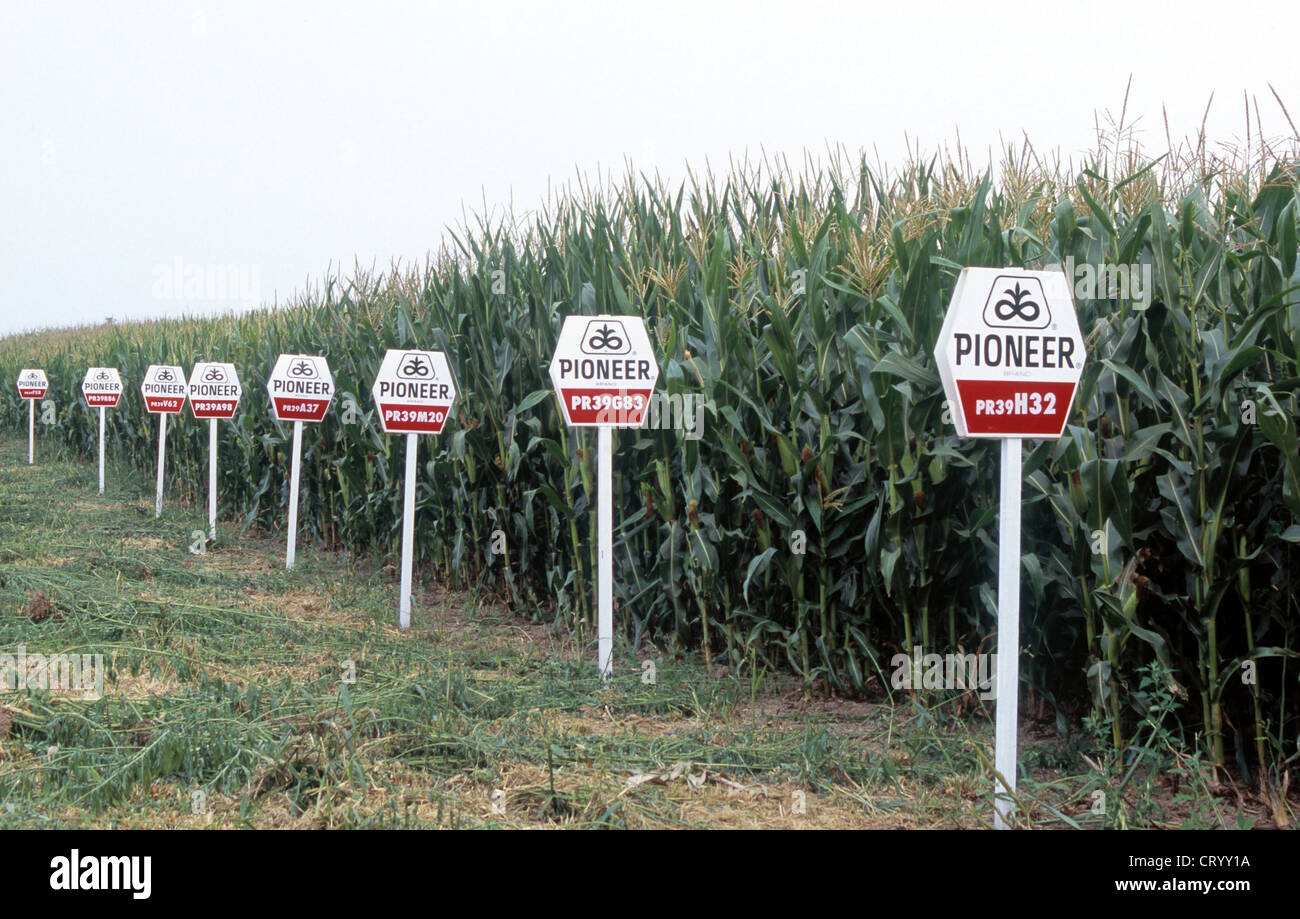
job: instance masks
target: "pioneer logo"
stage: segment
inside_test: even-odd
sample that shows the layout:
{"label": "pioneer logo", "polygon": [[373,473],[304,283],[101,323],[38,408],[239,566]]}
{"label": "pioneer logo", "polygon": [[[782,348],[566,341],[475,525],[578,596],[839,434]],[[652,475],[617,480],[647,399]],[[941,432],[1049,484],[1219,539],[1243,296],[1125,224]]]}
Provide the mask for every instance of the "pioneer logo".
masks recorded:
{"label": "pioneer logo", "polygon": [[403,379],[421,381],[434,378],[435,374],[432,361],[424,354],[417,352],[409,352],[399,366],[397,372],[397,376]]}
{"label": "pioneer logo", "polygon": [[305,358],[300,358],[292,362],[288,368],[288,375],[293,377],[302,379],[309,378],[316,378],[318,374],[316,366],[314,362]]}
{"label": "pioneer logo", "polygon": [[151,856],[81,856],[78,849],[72,849],[69,856],[57,856],[51,860],[50,886],[52,890],[70,891],[85,890],[130,890],[134,899],[148,899],[151,894]]}
{"label": "pioneer logo", "polygon": [[583,336],[581,349],[584,353],[602,355],[631,353],[631,342],[623,323],[617,320],[602,319],[589,321]]}
{"label": "pioneer logo", "polygon": [[983,312],[985,325],[993,328],[1046,329],[1051,324],[1051,314],[1041,282],[1038,278],[1012,275],[999,275],[994,281]]}

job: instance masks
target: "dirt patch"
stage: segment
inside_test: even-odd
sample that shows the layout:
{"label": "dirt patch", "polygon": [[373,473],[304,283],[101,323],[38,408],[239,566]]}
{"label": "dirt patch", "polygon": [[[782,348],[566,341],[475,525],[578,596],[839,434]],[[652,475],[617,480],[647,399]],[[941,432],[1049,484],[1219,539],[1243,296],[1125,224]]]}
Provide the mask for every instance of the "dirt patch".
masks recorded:
{"label": "dirt patch", "polygon": [[731,711],[731,715],[741,721],[778,728],[791,722],[813,722],[831,734],[856,736],[890,722],[891,718],[897,718],[905,709],[886,700],[853,699],[814,691],[807,693],[795,682],[770,684],[751,700],[738,701]]}
{"label": "dirt patch", "polygon": [[539,656],[548,657],[557,657],[563,660],[573,660],[579,656],[577,636],[565,627],[558,631],[552,624],[515,617],[511,617],[512,621],[503,631],[511,640],[528,647]]}
{"label": "dirt patch", "polygon": [[305,618],[315,619],[330,611],[331,604],[327,598],[319,594],[301,591],[284,591],[276,595],[279,607],[287,613]]}
{"label": "dirt patch", "polygon": [[[834,719],[857,720],[870,718],[879,712],[883,703],[845,699],[836,697],[806,697],[799,689],[778,694],[758,696],[753,703],[738,707],[737,714],[747,717],[757,716],[769,720],[775,720],[794,715],[800,716],[813,715]],[[886,709],[891,707],[887,704],[883,704]]]}
{"label": "dirt patch", "polygon": [[230,570],[253,574],[264,574],[280,571],[283,567],[283,558],[268,554],[247,552],[236,545],[230,545],[219,540],[209,546],[207,555],[203,556],[204,560],[224,570]]}
{"label": "dirt patch", "polygon": [[134,699],[164,697],[180,691],[181,685],[171,673],[156,675],[143,666],[139,674],[133,674],[127,669],[117,669],[115,680],[106,681],[105,694],[113,694]]}
{"label": "dirt patch", "polygon": [[100,500],[78,499],[73,502],[72,508],[78,515],[93,516],[104,511],[120,510],[124,505],[120,502]]}
{"label": "dirt patch", "polygon": [[29,595],[27,603],[20,614],[34,622],[40,622],[50,619],[54,621],[60,621],[64,616],[47,594],[39,590]]}
{"label": "dirt patch", "polygon": [[288,618],[305,621],[318,621],[355,626],[359,618],[344,610],[336,609],[327,595],[305,590],[273,592],[261,591],[250,586],[243,589],[243,594],[256,607],[282,614]]}
{"label": "dirt patch", "polygon": [[129,537],[124,540],[124,545],[134,548],[156,552],[166,552],[171,548],[168,543],[161,539],[156,537]]}
{"label": "dirt patch", "polygon": [[593,823],[606,816],[631,828],[659,828],[681,826],[725,828],[858,829],[898,825],[898,815],[873,816],[843,788],[820,795],[788,781],[769,783],[678,763],[657,773],[612,773],[565,766],[552,776],[544,766],[512,765],[503,769],[496,789],[480,789],[464,797],[479,802],[481,817],[512,825],[537,826]]}
{"label": "dirt patch", "polygon": [[481,605],[478,614],[465,614],[462,607],[446,602],[436,603],[441,592],[430,591],[426,594],[425,613],[428,619],[436,623],[435,629],[441,633],[438,637],[483,647],[485,642],[498,645],[502,651],[523,655],[523,659],[542,658],[572,661],[581,657],[579,636],[564,625],[557,630],[552,623],[525,619],[511,611],[501,602]]}
{"label": "dirt patch", "polygon": [[229,671],[225,677],[243,685],[258,683],[264,685],[277,682],[287,675],[295,683],[306,685],[321,679],[322,673],[342,674],[342,665],[332,654],[323,653],[314,655],[305,656],[291,664],[262,661],[246,661],[245,666]]}
{"label": "dirt patch", "polygon": [[154,736],[156,725],[153,721],[147,719],[137,723],[130,727],[132,743],[136,746],[141,747],[147,746]]}
{"label": "dirt patch", "polygon": [[613,736],[628,735],[652,738],[659,738],[683,731],[701,730],[709,726],[710,722],[675,714],[648,716],[632,715],[613,717],[606,711],[601,714],[591,714],[556,711],[541,711],[540,716],[559,733],[582,736]]}

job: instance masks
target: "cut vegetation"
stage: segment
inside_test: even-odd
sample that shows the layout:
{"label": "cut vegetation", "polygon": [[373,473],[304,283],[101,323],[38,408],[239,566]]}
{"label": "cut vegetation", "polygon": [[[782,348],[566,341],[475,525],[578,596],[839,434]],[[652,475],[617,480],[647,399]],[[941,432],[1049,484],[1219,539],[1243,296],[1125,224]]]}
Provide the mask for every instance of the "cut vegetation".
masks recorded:
{"label": "cut vegetation", "polygon": [[[606,686],[596,678],[591,637],[510,614],[490,592],[454,591],[431,579],[419,588],[411,633],[395,628],[395,580],[382,558],[306,549],[293,573],[283,570],[281,543],[231,535],[199,555],[189,553],[190,531],[205,525],[202,504],[154,518],[148,477],[123,464],[111,469],[109,493],[97,498],[92,465],[46,457],[35,467],[24,466],[25,443],[9,437],[0,445],[0,652],[102,654],[106,664],[103,698],[33,688],[0,692],[0,827],[977,827],[989,823],[991,720],[974,694],[938,693],[847,699],[800,687],[798,680],[707,669],[700,654],[619,646],[616,677]],[[1021,824],[1044,827],[1272,825],[1286,821],[1286,809],[1223,782],[1215,789],[1199,755],[1177,743],[1165,720],[1137,730],[1145,754],[1129,764],[1109,754],[1102,738],[1060,733],[1031,714],[1022,737]],[[656,661],[655,682],[645,682],[635,658]]]}

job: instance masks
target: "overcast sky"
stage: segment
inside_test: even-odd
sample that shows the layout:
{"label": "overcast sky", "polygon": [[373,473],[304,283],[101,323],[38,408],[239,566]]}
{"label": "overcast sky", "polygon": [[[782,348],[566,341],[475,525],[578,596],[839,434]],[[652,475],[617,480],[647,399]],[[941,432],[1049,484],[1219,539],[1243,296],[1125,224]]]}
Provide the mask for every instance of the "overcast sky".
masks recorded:
{"label": "overcast sky", "polygon": [[[1162,102],[1177,136],[1196,132],[1212,90],[1210,137],[1227,142],[1244,138],[1243,92],[1258,99],[1266,135],[1292,133],[1267,86],[1270,81],[1300,122],[1300,56],[1295,55],[1295,3],[1094,3],[1077,5],[1009,3],[636,3],[198,2],[22,3],[6,0],[0,22],[0,334],[26,328],[227,309],[242,299],[281,300],[332,265],[423,257],[468,208],[514,206],[518,214],[539,205],[549,185],[601,168],[658,170],[668,178],[748,152],[875,148],[886,162],[903,159],[906,136],[927,151],[960,138],[982,164],[1002,137],[1073,155],[1092,146],[1096,110],[1118,112],[1131,73],[1130,121],[1137,117],[1146,143],[1163,148]],[[187,297],[184,284],[217,264],[242,266],[247,289]]]}

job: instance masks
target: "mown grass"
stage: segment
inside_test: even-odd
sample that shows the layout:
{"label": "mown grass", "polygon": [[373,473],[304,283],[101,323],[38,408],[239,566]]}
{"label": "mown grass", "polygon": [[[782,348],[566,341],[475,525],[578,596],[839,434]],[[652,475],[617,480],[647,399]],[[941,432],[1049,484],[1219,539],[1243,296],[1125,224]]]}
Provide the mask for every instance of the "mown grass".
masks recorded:
{"label": "mown grass", "polygon": [[[47,455],[27,468],[23,442],[0,441],[0,653],[98,653],[109,663],[103,698],[89,702],[66,692],[0,691],[0,826],[647,827],[924,827],[988,825],[990,799],[988,712],[965,697],[854,701],[807,694],[792,677],[750,679],[664,650],[619,648],[617,676],[605,686],[596,677],[587,637],[513,616],[492,596],[422,585],[409,635],[396,629],[396,584],[387,558],[330,553],[305,545],[293,573],[283,570],[283,542],[245,536],[229,521],[203,556],[190,552],[192,531],[204,528],[203,507],[169,507],[154,520],[148,471],[110,463],[107,494],[96,495],[94,466]],[[1103,814],[1091,814],[1092,791],[1113,787],[1129,764],[1091,763],[1080,740],[1030,728],[1023,739],[1023,823],[1045,827],[1249,823],[1266,811],[1261,803],[1214,795],[1191,774],[1179,797],[1150,791],[1168,786],[1168,761],[1143,773]],[[656,662],[656,682],[644,683],[636,657]],[[51,600],[54,612],[32,619],[39,593]]]}

